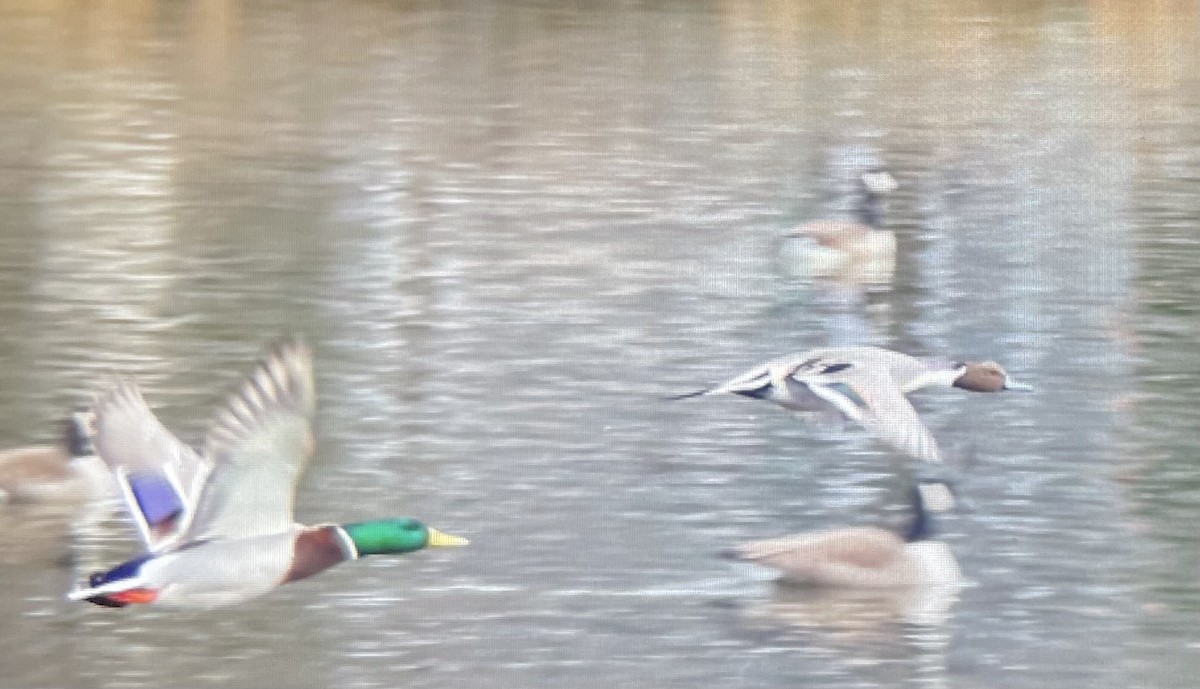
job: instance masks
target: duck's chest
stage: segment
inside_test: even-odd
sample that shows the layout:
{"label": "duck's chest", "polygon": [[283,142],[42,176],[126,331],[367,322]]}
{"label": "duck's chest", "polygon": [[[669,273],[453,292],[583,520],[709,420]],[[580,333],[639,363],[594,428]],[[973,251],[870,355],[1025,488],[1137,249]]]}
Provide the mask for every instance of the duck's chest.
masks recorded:
{"label": "duck's chest", "polygon": [[285,582],[292,567],[298,531],[264,536],[205,542],[156,559],[144,565],[143,572],[151,581],[160,583],[157,603],[187,607],[215,607],[239,603],[261,595]]}
{"label": "duck's chest", "polygon": [[340,539],[336,526],[309,528],[298,527],[285,533],[202,543],[150,561],[145,566],[144,572],[150,580],[160,582],[158,603],[189,607],[215,607],[239,603],[261,595],[285,583],[309,577],[357,555]]}
{"label": "duck's chest", "polygon": [[917,581],[924,584],[947,584],[962,581],[962,575],[956,559],[948,545],[940,541],[925,540],[907,544],[906,549],[907,555],[915,568]]}

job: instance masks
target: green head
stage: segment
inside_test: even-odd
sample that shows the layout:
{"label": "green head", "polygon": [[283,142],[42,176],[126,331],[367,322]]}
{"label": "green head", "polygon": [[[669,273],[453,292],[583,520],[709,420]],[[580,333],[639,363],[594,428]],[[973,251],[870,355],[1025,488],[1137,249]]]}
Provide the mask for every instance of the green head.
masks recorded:
{"label": "green head", "polygon": [[469,542],[463,538],[443,533],[434,529],[415,519],[394,518],[345,524],[340,527],[353,543],[359,556],[382,554],[407,553],[429,547],[464,546]]}

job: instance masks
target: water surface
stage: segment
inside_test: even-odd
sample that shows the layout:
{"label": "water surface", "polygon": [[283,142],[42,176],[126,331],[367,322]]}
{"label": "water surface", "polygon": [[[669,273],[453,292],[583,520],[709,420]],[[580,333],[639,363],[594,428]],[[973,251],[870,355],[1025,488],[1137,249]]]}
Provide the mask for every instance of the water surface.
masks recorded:
{"label": "water surface", "polygon": [[[1196,440],[1200,321],[1200,44],[1195,3],[707,3],[144,2],[0,4],[0,436],[5,446],[53,439],[54,422],[114,372],[135,377],[166,424],[196,442],[213,407],[272,336],[298,330],[316,347],[319,451],[299,490],[299,519],[313,523],[409,513],[472,540],[469,549],[354,562],[223,614],[101,609],[62,600],[74,577],[132,556],[138,545],[118,514],[79,527],[12,513],[0,571],[0,669],[6,686],[817,687],[1189,687],[1200,668],[1200,442]],[[919,394],[916,403],[956,466],[971,507],[944,526],[972,585],[947,604],[945,619],[915,624],[880,601],[807,596],[770,587],[715,557],[732,541],[850,523],[902,524],[903,463],[860,434],[814,431],[770,406],[716,397],[666,405],[660,396],[716,381],[766,357],[828,343],[871,343],[923,354],[996,359],[1039,389],[1034,395]],[[796,280],[777,261],[779,233],[801,219],[846,216],[854,170],[885,164],[902,184],[886,212],[900,245],[895,283],[864,294]]]}

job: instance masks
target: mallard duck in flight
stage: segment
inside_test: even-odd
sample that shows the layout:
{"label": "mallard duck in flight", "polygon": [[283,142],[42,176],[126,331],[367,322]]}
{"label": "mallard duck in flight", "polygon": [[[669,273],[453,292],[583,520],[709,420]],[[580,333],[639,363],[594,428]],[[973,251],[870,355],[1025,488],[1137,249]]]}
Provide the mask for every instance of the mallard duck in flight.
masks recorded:
{"label": "mallard duck in flight", "polygon": [[[406,553],[428,547],[465,545],[467,540],[437,531],[414,519],[400,518],[309,526],[294,523],[293,510],[295,487],[314,448],[311,423],[316,402],[310,349],[294,340],[275,346],[218,414],[207,435],[203,453],[195,452],[162,426],[132,383],[120,381],[95,398],[95,447],[122,484],[130,514],[139,527],[147,552],[106,572],[93,573],[87,586],[70,592],[67,598],[115,607],[136,603],[178,607],[208,608],[238,604],[264,594],[285,583],[311,576],[339,563],[368,555]],[[124,475],[144,475],[149,468],[164,478],[157,486],[130,486]],[[172,491],[179,496],[181,509],[165,515],[161,507],[172,503],[161,495]],[[148,515],[142,504],[156,504],[158,514]]]}

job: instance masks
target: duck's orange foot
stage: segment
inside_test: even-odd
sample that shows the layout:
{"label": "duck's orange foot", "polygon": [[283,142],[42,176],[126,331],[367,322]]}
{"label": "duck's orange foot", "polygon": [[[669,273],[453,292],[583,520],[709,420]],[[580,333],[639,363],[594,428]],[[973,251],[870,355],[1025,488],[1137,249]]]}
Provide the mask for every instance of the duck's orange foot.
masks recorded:
{"label": "duck's orange foot", "polygon": [[130,604],[145,604],[152,603],[157,597],[158,591],[154,589],[142,588],[134,588],[122,591],[90,597],[85,599],[95,604],[107,607],[123,607]]}

